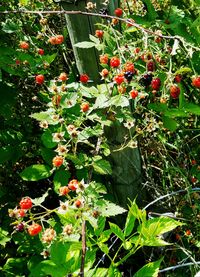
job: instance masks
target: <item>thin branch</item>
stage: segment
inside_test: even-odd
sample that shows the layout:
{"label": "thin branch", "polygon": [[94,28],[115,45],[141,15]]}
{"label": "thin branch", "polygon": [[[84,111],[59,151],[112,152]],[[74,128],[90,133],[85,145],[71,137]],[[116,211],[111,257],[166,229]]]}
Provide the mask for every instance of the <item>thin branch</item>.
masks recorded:
{"label": "thin branch", "polygon": [[159,273],[166,272],[166,271],[175,270],[175,269],[187,266],[190,266],[195,265],[193,266],[198,265],[200,265],[200,261],[194,263],[192,262],[187,263],[183,264],[180,264],[175,266],[164,268],[166,269],[159,270]]}
{"label": "thin branch", "polygon": [[83,220],[82,225],[82,247],[81,262],[80,273],[78,274],[82,277],[84,277],[84,269],[85,263],[86,247],[86,222],[87,221]]}

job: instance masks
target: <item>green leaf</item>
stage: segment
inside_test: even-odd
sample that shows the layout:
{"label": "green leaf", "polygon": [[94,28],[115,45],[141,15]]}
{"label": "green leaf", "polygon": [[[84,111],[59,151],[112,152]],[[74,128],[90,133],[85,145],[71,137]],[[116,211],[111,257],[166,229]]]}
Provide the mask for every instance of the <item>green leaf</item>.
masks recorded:
{"label": "green leaf", "polygon": [[163,119],[163,124],[164,128],[166,128],[173,132],[174,131],[176,130],[178,126],[177,127],[177,122],[173,119],[169,117],[165,116],[163,116],[162,121]]}
{"label": "green leaf", "polygon": [[43,203],[48,195],[49,191],[50,189],[51,191],[50,187],[41,197],[32,199],[33,204],[35,205],[39,205]]}
{"label": "green leaf", "polygon": [[178,109],[172,108],[173,109],[169,109],[164,112],[164,114],[165,116],[174,118],[179,117],[189,117],[189,115],[186,111],[182,109]]}
{"label": "green leaf", "polygon": [[163,103],[150,103],[152,104],[148,104],[148,108],[153,110],[157,112],[163,112],[167,110],[167,105]]}
{"label": "green leaf", "polygon": [[4,246],[5,248],[6,243],[12,239],[9,237],[9,233],[1,228],[0,229],[0,245]]}
{"label": "green leaf", "polygon": [[93,161],[92,166],[93,164],[94,170],[98,173],[102,175],[111,174],[112,174],[112,169],[110,163],[108,161],[101,159],[102,160]]}
{"label": "green leaf", "polygon": [[98,245],[102,252],[108,255],[109,253],[109,249],[107,245],[103,243],[98,243]]}
{"label": "green leaf", "polygon": [[138,271],[135,273],[133,277],[157,277],[159,272],[159,268],[162,261],[162,259],[158,260],[159,261],[149,263],[144,266]]}
{"label": "green leaf", "polygon": [[84,42],[80,42],[73,45],[76,47],[81,48],[91,48],[96,46],[96,43],[87,41],[82,41]]}
{"label": "green leaf", "polygon": [[125,107],[129,106],[129,100],[125,97],[123,95],[119,94],[119,95],[114,96],[108,101],[109,105],[119,107]]}
{"label": "green leaf", "polygon": [[26,168],[20,173],[20,176],[23,180],[28,181],[36,181],[50,177],[52,174],[52,173],[49,166],[42,164],[35,164],[37,165],[33,165]]}
{"label": "green leaf", "polygon": [[[19,273],[21,275],[22,272],[26,273],[25,272],[29,270],[26,270],[26,267],[27,259],[25,258],[8,258],[4,266],[3,267],[3,272],[4,270],[7,274],[6,276],[11,276],[7,273],[15,273],[14,277],[15,275],[16,277]],[[10,275],[12,276],[14,275]]]}
{"label": "green leaf", "polygon": [[113,216],[124,213],[125,212],[127,211],[123,208],[113,203],[106,201],[105,201],[106,203],[107,204],[102,207],[101,208],[101,215],[107,217]]}
{"label": "green leaf", "polygon": [[108,277],[108,269],[106,268],[99,268],[95,269],[92,269],[87,272],[85,272],[85,277]]}
{"label": "green leaf", "polygon": [[54,261],[48,260],[44,260],[35,266],[35,267],[31,269],[31,275],[30,273],[29,277],[43,277],[49,275],[52,277],[61,277],[65,276],[68,272],[67,268],[66,268],[65,264],[58,265],[53,262]]}
{"label": "green leaf", "polygon": [[30,0],[19,0],[20,5],[25,6],[29,4],[30,2]]}
{"label": "green leaf", "polygon": [[54,190],[58,193],[60,187],[62,186],[66,186],[68,183],[68,181],[71,175],[70,172],[64,170],[58,169],[60,170],[57,170],[54,176],[53,180],[54,186]]}
{"label": "green leaf", "polygon": [[51,167],[52,165],[52,161],[55,156],[55,152],[51,149],[46,148],[42,147],[41,146],[40,152],[41,150],[41,155],[44,161],[50,165]]}
{"label": "green leaf", "polygon": [[123,241],[124,241],[125,237],[122,230],[121,230],[119,226],[113,223],[109,222],[110,228],[113,233],[119,238]]}
{"label": "green leaf", "polygon": [[199,115],[200,115],[200,105],[197,105],[192,103],[188,103],[184,105],[184,109],[188,112],[192,114]]}
{"label": "green leaf", "polygon": [[192,69],[188,67],[183,67],[179,69],[173,74],[177,75],[181,75],[192,72]]}
{"label": "green leaf", "polygon": [[131,233],[134,227],[136,218],[132,213],[130,210],[129,210],[126,220],[125,226],[124,233],[125,236],[129,236]]}
{"label": "green leaf", "polygon": [[118,277],[122,277],[122,275],[119,270],[115,267],[111,265],[108,270],[108,277],[114,277],[112,276]]}
{"label": "green leaf", "polygon": [[98,228],[95,230],[94,231],[96,236],[99,236],[103,231],[105,227],[106,219],[105,217],[100,216],[98,219],[97,225],[98,223]]}
{"label": "green leaf", "polygon": [[89,212],[84,212],[83,214],[83,218],[90,223],[93,228],[96,229],[98,228],[97,219],[92,216]]}
{"label": "green leaf", "polygon": [[19,29],[19,28],[18,24],[14,23],[13,20],[9,19],[8,19],[4,22],[2,22],[2,27],[3,25],[2,30],[6,33],[13,33],[18,31]]}
{"label": "green leaf", "polygon": [[57,144],[57,143],[53,141],[53,139],[52,132],[48,129],[42,134],[41,139],[45,147],[49,148],[53,148],[58,145]]}

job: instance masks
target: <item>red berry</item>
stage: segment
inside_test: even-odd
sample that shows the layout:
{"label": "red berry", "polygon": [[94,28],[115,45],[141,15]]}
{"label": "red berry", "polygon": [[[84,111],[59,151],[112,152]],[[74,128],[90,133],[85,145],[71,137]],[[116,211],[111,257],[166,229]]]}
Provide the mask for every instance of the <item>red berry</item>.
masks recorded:
{"label": "red berry", "polygon": [[87,83],[89,79],[89,76],[87,74],[84,74],[80,75],[80,82],[85,83]]}
{"label": "red berry", "polygon": [[185,231],[185,235],[188,236],[192,235],[191,234],[191,229],[190,231],[189,229]]}
{"label": "red berry", "polygon": [[116,75],[113,79],[119,86],[123,81],[124,83],[124,75],[123,74],[120,74]]}
{"label": "red berry", "polygon": [[51,43],[49,44],[56,45],[56,37],[50,37],[48,41]]}
{"label": "red berry", "polygon": [[64,73],[61,73],[59,77],[57,78],[62,81],[66,81],[68,78],[67,74],[63,72]]}
{"label": "red berry", "polygon": [[63,43],[64,39],[63,35],[58,35],[55,37],[56,41],[55,39],[56,43],[56,44],[60,44]]}
{"label": "red berry", "polygon": [[108,56],[106,53],[105,55],[101,55],[100,58],[100,63],[103,64],[108,64]]}
{"label": "red berry", "polygon": [[38,54],[40,55],[44,55],[44,50],[42,49],[38,49]]}
{"label": "red berry", "polygon": [[56,95],[52,97],[52,103],[56,106],[58,107],[60,105],[61,97],[62,99],[61,95]]}
{"label": "red berry", "polygon": [[57,156],[53,158],[52,162],[55,167],[60,167],[63,163],[64,159],[63,161],[63,157],[59,156]]}
{"label": "red berry", "polygon": [[16,59],[18,60],[15,61],[16,65],[20,65],[21,61],[20,63],[20,60]]}
{"label": "red berry", "polygon": [[174,79],[174,80],[176,83],[180,83],[182,79],[182,76],[180,75],[176,75]]}
{"label": "red berry", "polygon": [[70,188],[69,190],[68,186],[62,186],[64,187],[60,187],[59,190],[59,194],[63,196],[68,194],[70,192]]}
{"label": "red berry", "polygon": [[192,85],[197,88],[200,88],[200,76],[196,76],[198,77],[194,77],[192,80]]}
{"label": "red berry", "polygon": [[78,188],[78,184],[79,184],[78,180],[74,179],[72,179],[68,184],[68,188],[73,191],[74,191]]}
{"label": "red berry", "polygon": [[77,208],[80,208],[82,204],[82,203],[79,199],[74,202],[74,203]]}
{"label": "red berry", "polygon": [[36,223],[34,223],[28,227],[28,232],[30,236],[34,236],[41,232],[42,230],[42,226]]}
{"label": "red berry", "polygon": [[103,30],[96,30],[95,32],[95,36],[99,38],[102,38],[104,34]]}
{"label": "red berry", "polygon": [[23,209],[27,210],[32,208],[32,202],[31,198],[27,197],[24,198],[23,197],[19,204],[21,209]]}
{"label": "red berry", "polygon": [[25,215],[25,210],[21,209],[19,209],[18,212],[18,216],[20,217],[24,217]]}
{"label": "red berry", "polygon": [[138,47],[134,49],[134,53],[137,54],[139,53],[141,49]]}
{"label": "red berry", "polygon": [[153,61],[149,61],[147,64],[147,70],[152,72],[153,71],[155,70],[155,65]]}
{"label": "red berry", "polygon": [[45,79],[44,75],[40,74],[41,75],[38,75],[35,77],[36,83],[41,85],[42,84],[44,83],[44,79]]}
{"label": "red berry", "polygon": [[134,73],[135,72],[134,65],[132,62],[126,62],[125,67],[124,65],[124,69],[126,72],[130,72]]}
{"label": "red berry", "polygon": [[19,232],[23,232],[24,230],[24,224],[22,222],[18,224],[15,228],[15,230]]}
{"label": "red berry", "polygon": [[123,10],[121,8],[117,8],[117,10],[116,8],[114,12],[116,16],[121,17],[123,13]]}
{"label": "red berry", "polygon": [[29,48],[29,44],[30,43],[24,41],[20,42],[19,46],[21,49],[28,50]]}
{"label": "red berry", "polygon": [[135,22],[133,19],[129,19],[126,21],[130,22],[127,24],[127,27],[132,27]]}
{"label": "red berry", "polygon": [[134,90],[133,89],[130,93],[130,97],[133,99],[135,99],[138,95],[138,91]]}
{"label": "red berry", "polygon": [[109,72],[107,69],[103,69],[101,72],[101,76],[105,78],[108,76]]}
{"label": "red berry", "polygon": [[161,81],[160,78],[156,78],[151,81],[151,86],[153,90],[159,90],[161,85]]}
{"label": "red berry", "polygon": [[197,161],[196,160],[192,160],[191,163],[192,165],[196,165],[197,163]]}
{"label": "red berry", "polygon": [[120,64],[120,59],[116,57],[112,57],[114,58],[111,58],[110,62],[110,66],[113,67],[118,67]]}
{"label": "red berry", "polygon": [[87,112],[89,109],[89,103],[82,103],[81,106],[81,111],[83,112]]}
{"label": "red berry", "polygon": [[177,99],[179,97],[180,93],[180,88],[178,86],[174,85],[173,84],[170,88],[170,95],[173,99]]}

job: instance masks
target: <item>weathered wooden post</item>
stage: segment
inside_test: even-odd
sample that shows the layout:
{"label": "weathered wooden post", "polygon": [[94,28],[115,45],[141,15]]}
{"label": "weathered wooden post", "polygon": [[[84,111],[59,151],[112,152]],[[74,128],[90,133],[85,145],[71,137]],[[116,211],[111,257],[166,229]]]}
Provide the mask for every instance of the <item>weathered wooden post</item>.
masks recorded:
{"label": "weathered wooden post", "polygon": [[[134,199],[137,195],[140,200],[144,198],[144,193],[141,193],[141,160],[138,148],[127,148],[117,152],[112,152],[109,159],[111,163],[113,171],[110,190],[119,204],[123,206],[127,206],[127,198]],[[76,61],[77,68],[80,74],[87,73],[93,81],[94,85],[100,83],[99,66],[99,57],[98,52],[94,48],[84,49],[74,47],[74,44],[84,41],[89,41],[89,34],[95,34],[95,24],[103,20],[99,17],[80,15],[76,15],[66,15],[67,26],[73,49]],[[111,145],[118,145],[123,144],[125,135],[127,135],[128,131],[124,126],[113,126],[105,129],[107,138]],[[60,3],[64,10],[86,11],[87,1],[83,0],[55,0]],[[119,6],[118,0],[110,0],[107,7],[109,14],[114,14],[114,9]],[[97,0],[95,2],[97,11],[103,8],[107,8],[103,4],[106,0]]]}

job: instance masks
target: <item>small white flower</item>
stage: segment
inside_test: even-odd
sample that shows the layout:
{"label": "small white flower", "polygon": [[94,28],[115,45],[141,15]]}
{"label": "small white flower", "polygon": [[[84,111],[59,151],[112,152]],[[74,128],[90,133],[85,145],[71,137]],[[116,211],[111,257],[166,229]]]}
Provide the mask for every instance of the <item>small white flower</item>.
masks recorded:
{"label": "small white flower", "polygon": [[57,212],[60,214],[66,214],[66,213],[68,210],[69,205],[68,201],[62,202],[61,200],[60,202],[60,206],[58,208]]}
{"label": "small white flower", "polygon": [[48,128],[48,123],[45,119],[43,122],[42,120],[39,124],[40,127],[46,129]]}
{"label": "small white flower", "polygon": [[128,122],[124,123],[124,126],[129,129],[130,129],[135,126],[135,122],[133,121],[126,121]]}
{"label": "small white flower", "polygon": [[65,141],[64,137],[65,133],[66,132],[62,132],[58,133],[53,133],[53,141],[56,142]]}
{"label": "small white flower", "polygon": [[78,184],[78,186],[76,190],[76,193],[84,192],[84,191],[89,185],[90,184],[84,183],[84,179],[82,179]]}
{"label": "small white flower", "polygon": [[67,149],[65,145],[58,145],[57,149],[54,151],[56,152],[60,155],[66,154],[69,150]]}

